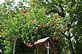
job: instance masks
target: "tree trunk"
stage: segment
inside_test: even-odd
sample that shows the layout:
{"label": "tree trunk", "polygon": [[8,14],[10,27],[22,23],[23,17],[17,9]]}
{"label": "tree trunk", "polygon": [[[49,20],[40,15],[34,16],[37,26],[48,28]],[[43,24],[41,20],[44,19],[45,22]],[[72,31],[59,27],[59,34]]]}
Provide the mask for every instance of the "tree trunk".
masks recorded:
{"label": "tree trunk", "polygon": [[69,46],[71,53],[71,54],[75,54],[72,43],[70,39],[69,40]]}

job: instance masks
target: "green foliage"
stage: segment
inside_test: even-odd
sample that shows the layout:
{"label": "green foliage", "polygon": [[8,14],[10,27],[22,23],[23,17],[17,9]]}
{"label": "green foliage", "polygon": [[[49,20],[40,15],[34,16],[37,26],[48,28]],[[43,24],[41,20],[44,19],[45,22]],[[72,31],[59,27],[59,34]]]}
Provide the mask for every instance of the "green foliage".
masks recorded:
{"label": "green foliage", "polygon": [[[58,50],[59,48],[59,54],[62,53],[60,54],[65,54],[65,49],[68,48],[69,44],[69,41],[74,37],[75,43],[73,40],[72,42],[74,49],[75,47],[75,51],[77,54],[81,54],[79,50],[80,49],[79,45],[80,47],[82,44],[80,41],[81,41],[82,31],[81,33],[82,28],[81,21],[82,23],[81,17],[82,17],[81,13],[82,15],[82,10],[81,6],[82,6],[81,2],[82,2],[81,0],[60,0],[62,1],[58,0],[44,0],[46,1],[42,0],[30,0],[29,3],[28,3],[25,1],[21,1],[16,5],[18,6],[13,7],[16,3],[13,1],[6,0],[4,4],[0,5],[0,11],[1,9],[0,14],[0,35],[5,37],[6,39],[4,43],[6,45],[5,47],[6,51],[5,49],[5,54],[11,54],[13,47],[13,40],[18,37],[21,37],[22,38],[24,43],[30,42],[34,42],[33,43],[39,39],[46,37],[50,37],[50,38],[54,36],[55,37],[57,36],[61,38],[58,42],[59,43],[53,42],[59,45]],[[61,35],[61,32],[65,33],[65,32],[72,34],[70,33],[74,34],[72,35],[73,37],[70,37],[66,38],[65,36]],[[25,2],[26,5],[27,4],[29,4],[29,7],[23,6]],[[68,49],[67,53],[69,51]]]}

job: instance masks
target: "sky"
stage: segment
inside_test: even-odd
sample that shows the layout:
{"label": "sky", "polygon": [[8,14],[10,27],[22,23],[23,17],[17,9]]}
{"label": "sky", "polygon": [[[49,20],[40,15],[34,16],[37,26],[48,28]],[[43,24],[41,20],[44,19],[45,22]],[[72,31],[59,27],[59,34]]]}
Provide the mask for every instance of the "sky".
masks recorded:
{"label": "sky", "polygon": [[2,4],[4,1],[5,0],[0,0],[0,4]]}
{"label": "sky", "polygon": [[[16,4],[17,5],[19,1],[24,1],[22,0],[15,0]],[[4,0],[0,0],[0,4],[3,4]],[[24,3],[24,6],[29,6],[27,2],[27,4]],[[30,0],[26,0],[28,1]]]}
{"label": "sky", "polygon": [[[0,0],[0,4],[2,4],[4,1],[5,0]],[[17,2],[21,0],[15,0]]]}

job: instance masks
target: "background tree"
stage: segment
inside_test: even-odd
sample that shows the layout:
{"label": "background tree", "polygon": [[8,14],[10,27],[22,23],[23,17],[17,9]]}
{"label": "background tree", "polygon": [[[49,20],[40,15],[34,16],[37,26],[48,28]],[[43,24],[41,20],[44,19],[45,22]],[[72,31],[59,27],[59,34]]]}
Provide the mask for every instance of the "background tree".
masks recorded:
{"label": "background tree", "polygon": [[[80,31],[82,30],[81,26],[82,27],[81,23],[82,21],[81,21],[81,16],[82,16],[81,13],[82,13],[82,9],[81,9],[82,4],[81,3],[82,1],[81,0],[78,0],[78,1],[77,0],[70,0],[68,1],[68,0],[62,0],[60,1],[60,0],[41,0],[41,1],[37,0],[36,1],[31,0],[31,4],[37,6],[38,8],[39,6],[44,6],[47,10],[46,10],[46,13],[48,15],[52,13],[58,13],[58,15],[59,15],[65,18],[64,19],[66,19],[64,26],[63,26],[65,30],[63,31],[65,33],[67,31],[68,33],[72,33],[72,37],[67,37],[68,40],[70,39],[74,40],[72,44],[75,42],[74,46],[78,47],[79,49],[76,48],[73,48],[76,49],[76,50],[78,54],[81,54],[82,52],[81,51],[79,52],[79,51],[77,51],[78,50],[80,49],[81,50],[82,49],[75,45],[81,44],[81,43],[78,43],[79,41],[81,41],[81,37],[82,36]],[[37,3],[35,4],[35,3]],[[39,4],[37,5],[37,4]],[[79,45],[79,46],[81,46]],[[34,7],[34,6],[33,6]],[[64,26],[65,26],[65,27]],[[66,29],[65,28],[66,28]],[[64,35],[64,34],[63,34]],[[78,43],[78,44],[77,44]],[[74,54],[74,53],[73,54]]]}

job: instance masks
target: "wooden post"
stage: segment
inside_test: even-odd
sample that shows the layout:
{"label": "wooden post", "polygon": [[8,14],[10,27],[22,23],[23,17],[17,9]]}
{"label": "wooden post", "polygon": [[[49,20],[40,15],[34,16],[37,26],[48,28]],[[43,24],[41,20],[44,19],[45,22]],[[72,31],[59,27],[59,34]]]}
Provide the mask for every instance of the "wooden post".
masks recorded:
{"label": "wooden post", "polygon": [[47,47],[47,54],[49,54],[50,46],[48,41],[47,45],[46,49]]}

